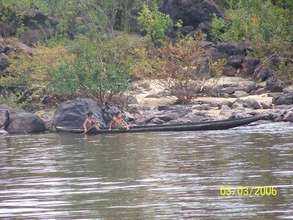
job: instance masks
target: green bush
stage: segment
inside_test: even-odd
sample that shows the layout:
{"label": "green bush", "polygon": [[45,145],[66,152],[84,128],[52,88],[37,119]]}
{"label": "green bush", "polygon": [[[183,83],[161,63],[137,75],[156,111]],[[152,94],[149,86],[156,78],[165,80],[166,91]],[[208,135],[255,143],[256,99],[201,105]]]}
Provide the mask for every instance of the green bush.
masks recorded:
{"label": "green bush", "polygon": [[275,40],[288,42],[292,41],[292,35],[290,35],[290,26],[289,11],[285,9],[275,6],[269,1],[250,0],[248,1],[240,1],[234,5],[234,9],[233,7],[225,11],[225,20],[215,17],[212,23],[212,35],[216,38],[221,40],[230,41],[238,41],[247,40],[251,41],[255,43],[262,43],[266,42],[268,43]]}
{"label": "green bush", "polygon": [[159,11],[157,5],[152,8],[146,5],[145,4],[139,14],[138,20],[141,25],[146,33],[150,38],[154,44],[160,44],[166,37],[166,33],[172,24],[172,22],[171,18],[167,15]]}
{"label": "green bush", "polygon": [[[273,54],[278,54],[286,60],[292,60],[293,55],[292,50],[293,41],[292,6],[293,1],[281,0],[272,1],[268,0],[263,1],[255,0],[243,0],[239,1],[234,0],[230,0],[230,7],[225,12],[225,19],[215,17],[212,22],[212,29],[211,34],[215,40],[225,41],[242,42],[248,43],[253,49],[252,55],[257,57],[263,59]],[[293,77],[293,71],[289,64],[285,68],[283,64],[279,73],[281,77],[285,71],[287,76]]]}
{"label": "green bush", "polygon": [[73,48],[77,57],[73,62],[64,62],[56,69],[51,72],[51,78],[49,87],[52,92],[58,95],[63,95],[74,96],[78,95],[93,96],[98,98],[100,102],[111,101],[112,96],[120,93],[124,91],[128,88],[128,76],[127,66],[117,62],[114,58],[111,60],[101,56],[100,54],[106,54],[110,51],[103,50],[101,45],[93,43],[87,40],[83,40],[79,42],[79,48]]}

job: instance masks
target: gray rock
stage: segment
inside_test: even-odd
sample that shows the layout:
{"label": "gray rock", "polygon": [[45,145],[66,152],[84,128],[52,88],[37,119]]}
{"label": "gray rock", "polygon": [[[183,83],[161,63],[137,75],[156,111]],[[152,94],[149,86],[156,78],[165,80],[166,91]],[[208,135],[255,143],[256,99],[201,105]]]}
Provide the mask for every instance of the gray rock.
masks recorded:
{"label": "gray rock", "polygon": [[273,99],[272,103],[275,105],[292,105],[293,103],[293,93],[286,93],[279,95],[275,97],[273,97]]}
{"label": "gray rock", "polygon": [[249,95],[247,92],[243,91],[235,91],[233,94],[233,96],[237,98],[244,97]]}
{"label": "gray rock", "polygon": [[10,120],[10,122],[7,128],[8,133],[13,134],[19,134],[38,133],[43,132],[46,130],[45,123],[37,116],[31,113],[27,113],[19,112],[21,113],[12,114]]}
{"label": "gray rock", "polygon": [[180,19],[183,21],[184,26],[191,26],[195,28],[199,28],[203,29],[203,26],[207,26],[202,24],[203,23],[209,23],[212,19],[214,15],[220,16],[223,17],[223,13],[215,3],[211,0],[204,0],[206,1],[198,0],[183,0],[185,1],[177,0],[165,0],[162,5],[161,9],[164,13],[169,14],[172,19],[176,22]]}
{"label": "gray rock", "polygon": [[274,76],[275,74],[275,73],[272,69],[263,67],[260,68],[256,70],[255,71],[254,76],[257,80],[264,81],[265,81],[270,78]]}
{"label": "gray rock", "polygon": [[234,67],[235,69],[239,69],[242,65],[243,59],[244,61],[244,56],[242,55],[233,55],[229,57],[228,57],[227,61],[227,65]]}
{"label": "gray rock", "polygon": [[224,112],[228,111],[231,111],[231,108],[227,105],[222,105],[221,107],[221,111],[226,111]]}
{"label": "gray rock", "polygon": [[238,105],[242,107],[243,106],[244,108],[257,109],[262,109],[262,105],[256,100],[252,98],[249,98],[245,99],[238,99],[234,102],[232,107],[236,108],[234,107],[237,105]]}
{"label": "gray rock", "polygon": [[241,73],[247,76],[248,76],[252,75],[255,71],[257,67],[260,63],[260,60],[259,59],[251,58],[245,58],[242,64],[242,66]]}
{"label": "gray rock", "polygon": [[284,88],[283,92],[286,93],[293,93],[293,85],[289,86],[285,88]]}
{"label": "gray rock", "polygon": [[2,71],[6,69],[9,65],[9,60],[8,56],[3,53],[1,53],[0,56],[0,71]]}
{"label": "gray rock", "polygon": [[293,122],[293,109],[292,109],[288,111],[285,115],[283,119],[285,121],[289,122]]}
{"label": "gray rock", "polygon": [[71,128],[82,128],[86,115],[87,112],[89,111],[93,112],[95,116],[101,125],[101,126],[106,127],[106,124],[103,117],[102,109],[97,105],[96,101],[93,100],[88,98],[75,98],[77,99],[67,101],[60,104],[54,115],[53,120],[53,126],[59,126]]}
{"label": "gray rock", "polygon": [[0,129],[3,129],[7,130],[7,128],[10,122],[10,117],[9,110],[7,109],[1,109],[0,107]]}
{"label": "gray rock", "polygon": [[[217,53],[225,55],[225,57],[228,57],[238,55],[243,56],[243,57],[247,55],[247,48],[239,44],[231,43],[219,43],[215,45],[216,50],[217,48]],[[222,57],[217,57],[220,58],[224,58]]]}
{"label": "gray rock", "polygon": [[270,77],[266,82],[266,89],[267,89],[272,92],[282,92],[285,86],[285,83],[284,82],[280,80],[275,77]]}

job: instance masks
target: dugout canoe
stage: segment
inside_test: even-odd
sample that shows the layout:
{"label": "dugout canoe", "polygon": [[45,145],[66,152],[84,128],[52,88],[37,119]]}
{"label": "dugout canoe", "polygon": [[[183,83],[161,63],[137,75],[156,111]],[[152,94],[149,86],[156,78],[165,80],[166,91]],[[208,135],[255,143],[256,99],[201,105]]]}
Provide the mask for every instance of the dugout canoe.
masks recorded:
{"label": "dugout canoe", "polygon": [[[178,131],[176,132],[183,131],[192,131],[215,130],[224,130],[245,125],[256,121],[261,120],[266,118],[266,116],[255,116],[251,117],[237,119],[232,119],[216,121],[199,122],[195,123],[181,124],[157,125],[139,126],[135,126],[130,128],[129,130],[113,129],[110,132],[108,129],[104,129],[98,130],[95,128],[90,129],[86,134],[93,135],[101,134],[122,133],[132,133],[151,132]],[[56,131],[61,132],[80,133],[84,133],[83,129],[75,128],[69,128],[57,126]]]}

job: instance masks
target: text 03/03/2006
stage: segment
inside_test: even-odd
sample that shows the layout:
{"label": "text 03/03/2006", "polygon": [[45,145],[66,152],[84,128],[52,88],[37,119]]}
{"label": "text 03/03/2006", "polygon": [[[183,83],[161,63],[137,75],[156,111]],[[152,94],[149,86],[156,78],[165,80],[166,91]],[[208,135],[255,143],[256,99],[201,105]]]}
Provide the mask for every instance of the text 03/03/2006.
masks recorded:
{"label": "text 03/03/2006", "polygon": [[222,196],[277,196],[278,194],[278,190],[276,186],[238,186],[234,187],[230,186],[221,186],[219,190],[219,195]]}

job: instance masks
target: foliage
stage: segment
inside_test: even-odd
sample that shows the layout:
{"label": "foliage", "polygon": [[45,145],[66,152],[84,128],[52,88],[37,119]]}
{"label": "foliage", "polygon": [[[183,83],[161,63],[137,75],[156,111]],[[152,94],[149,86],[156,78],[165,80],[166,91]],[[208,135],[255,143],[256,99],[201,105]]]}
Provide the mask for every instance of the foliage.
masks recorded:
{"label": "foliage", "polygon": [[200,39],[195,39],[191,37],[186,37],[188,38],[180,39],[176,42],[169,42],[165,43],[163,47],[157,49],[157,58],[160,63],[160,70],[157,77],[161,78],[161,81],[166,84],[171,94],[178,98],[178,102],[183,103],[187,103],[191,101],[197,94],[199,92],[203,82],[199,76],[202,63],[202,59],[204,56],[204,49],[200,45]]}
{"label": "foliage", "polygon": [[[215,17],[212,22],[212,35],[215,40],[243,42],[249,43],[253,49],[253,55],[262,59],[274,53],[278,54],[286,59],[292,59],[292,45],[293,41],[292,24],[292,1],[281,0],[271,1],[247,0],[243,1],[229,0],[229,7],[225,13],[225,19]],[[293,75],[292,69],[286,69],[291,72],[292,77]],[[282,70],[278,72],[282,75]]]}
{"label": "foliage", "polygon": [[212,24],[212,26],[214,37],[218,38],[221,40],[231,41],[235,41],[248,40],[254,43],[267,43],[271,42],[275,40],[280,41],[282,40],[288,42],[293,39],[290,39],[289,21],[289,14],[287,10],[272,5],[270,1],[248,0],[250,1],[239,1],[234,8],[227,10],[225,14],[225,21],[220,18],[215,18]]}
{"label": "foliage", "polygon": [[84,95],[98,97],[101,102],[110,101],[114,94],[118,94],[126,90],[128,86],[128,77],[127,66],[122,63],[120,59],[112,56],[113,51],[107,50],[107,42],[105,45],[96,43],[93,43],[86,39],[79,40],[79,48],[73,48],[77,57],[73,62],[64,62],[56,69],[51,72],[52,79],[50,81],[50,87],[51,91],[60,95]]}
{"label": "foliage", "polygon": [[160,44],[166,37],[166,33],[172,24],[172,22],[170,16],[160,12],[156,6],[152,8],[146,5],[145,4],[139,14],[138,20],[141,25],[142,25],[144,30],[146,33],[150,38],[154,44]]}
{"label": "foliage", "polygon": [[209,67],[209,71],[211,75],[211,76],[215,77],[223,75],[224,71],[224,67],[227,62],[226,59],[219,59],[215,60],[209,60],[209,64],[208,62]]}
{"label": "foliage", "polygon": [[19,33],[24,31],[26,27],[24,26],[25,20],[25,16],[32,16],[38,11],[51,18],[53,18],[58,21],[57,34],[66,37],[73,38],[77,35],[91,35],[98,32],[104,33],[113,36],[114,34],[114,30],[125,31],[131,31],[135,28],[133,24],[135,23],[137,13],[142,7],[145,2],[155,5],[158,4],[156,0],[98,0],[26,0],[0,0],[0,22],[12,24],[15,26]]}
{"label": "foliage", "polygon": [[0,77],[0,85],[25,85],[31,87],[37,86],[38,87],[46,87],[47,85],[49,73],[50,70],[55,68],[59,65],[61,61],[73,59],[73,55],[68,52],[63,46],[58,46],[51,48],[40,45],[34,49],[34,54],[23,53],[19,53],[11,59],[11,63],[8,69],[9,74],[5,77]]}

